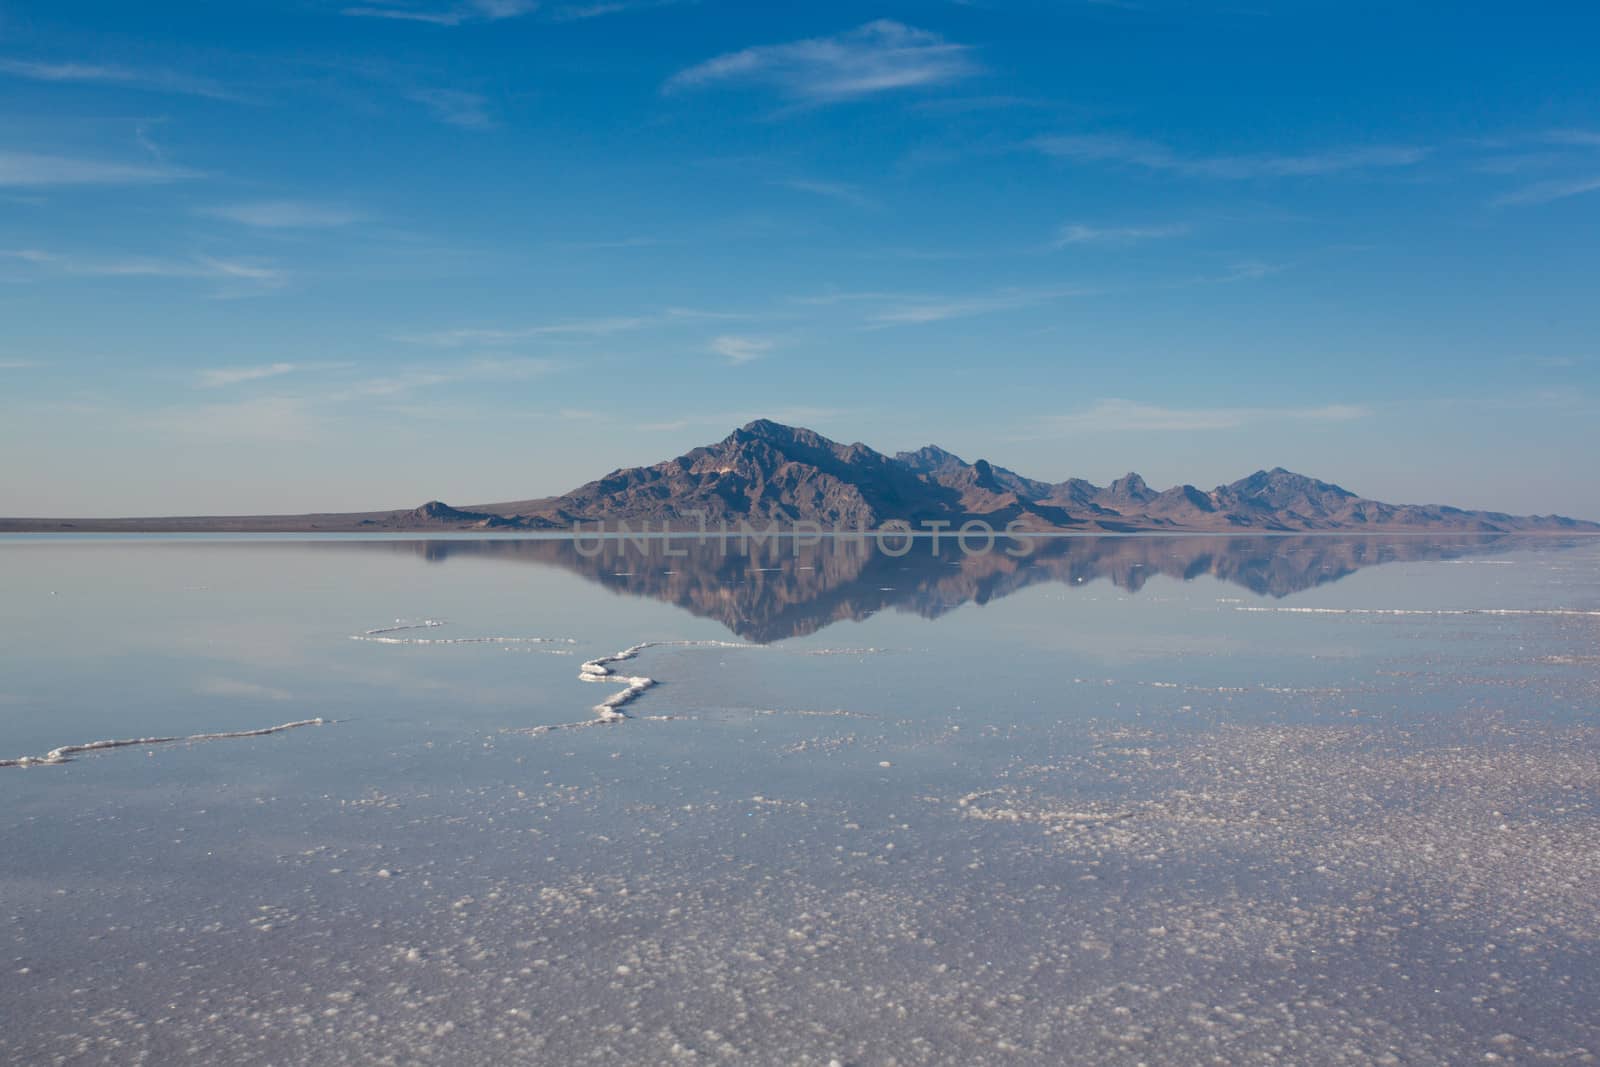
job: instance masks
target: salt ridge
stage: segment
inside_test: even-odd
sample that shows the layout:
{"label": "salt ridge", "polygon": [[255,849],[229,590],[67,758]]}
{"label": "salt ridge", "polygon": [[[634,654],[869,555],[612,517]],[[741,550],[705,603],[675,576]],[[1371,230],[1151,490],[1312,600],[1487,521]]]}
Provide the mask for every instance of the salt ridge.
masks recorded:
{"label": "salt ridge", "polygon": [[26,756],[13,759],[0,760],[0,767],[24,767],[57,765],[69,762],[73,756],[88,752],[176,743],[193,743],[264,736],[302,727],[328,725],[334,721],[319,717],[257,729],[197,734],[193,735],[95,741],[87,743],[61,746],[41,756]]}
{"label": "salt ridge", "polygon": [[[586,682],[621,684],[622,688],[591,708],[594,718],[573,722],[541,725],[514,731],[531,735],[539,735],[558,730],[617,724],[631,718],[623,709],[659,683],[655,679],[642,675],[621,675],[611,665],[635,659],[642,651],[658,647],[711,648],[778,651],[765,645],[719,640],[643,641],[613,653],[585,661],[580,666],[578,678]],[[573,638],[521,637],[410,638],[390,636],[402,631],[437,628],[446,624],[441,620],[426,619],[415,623],[398,620],[391,626],[376,628],[351,636],[352,640],[398,645],[469,644],[476,643],[577,644]],[[873,647],[796,650],[797,654],[812,656],[835,656],[880,654],[889,650]]]}
{"label": "salt ridge", "polygon": [[[633,701],[658,682],[646,676],[618,676],[608,665],[633,659],[641,652],[656,647],[714,648],[777,651],[768,646],[749,643],[712,640],[678,640],[674,641],[645,641],[612,654],[587,661],[580,666],[580,680],[592,682],[622,681],[626,687],[594,707],[598,719],[576,724],[568,724],[536,729],[545,730],[577,725],[613,724],[629,717],[619,709]],[[800,650],[800,654],[815,656],[870,654],[885,651],[877,648],[825,648],[813,650]]]}
{"label": "salt ridge", "polygon": [[763,647],[746,643],[709,640],[686,641],[649,641],[640,643],[614,653],[584,662],[580,667],[579,679],[588,682],[624,682],[625,687],[592,708],[596,718],[580,722],[531,728],[528,733],[542,733],[557,729],[597,725],[614,725],[630,717],[621,709],[658,683],[648,676],[621,676],[611,669],[610,664],[631,660],[644,650],[657,647],[702,647],[750,649]]}
{"label": "salt ridge", "polygon": [[425,619],[416,623],[408,623],[398,619],[394,625],[367,630],[359,634],[349,635],[351,640],[383,644],[402,645],[502,644],[577,644],[574,638],[500,636],[441,638],[396,637],[391,635],[406,631],[438,628],[447,624],[442,620]]}

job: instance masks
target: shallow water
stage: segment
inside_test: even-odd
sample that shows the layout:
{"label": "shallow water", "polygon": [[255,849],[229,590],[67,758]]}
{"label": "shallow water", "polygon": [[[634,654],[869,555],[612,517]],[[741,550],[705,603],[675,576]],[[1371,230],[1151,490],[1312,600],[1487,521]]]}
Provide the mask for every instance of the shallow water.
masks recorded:
{"label": "shallow water", "polygon": [[[1025,559],[916,544],[902,557],[855,545],[607,545],[595,555],[562,540],[24,538],[0,542],[0,760],[32,759],[0,770],[0,1058],[8,1062],[1273,1063],[1593,1062],[1600,1049],[1600,541],[1577,538],[1049,538]],[[81,752],[71,745],[162,738]]]}

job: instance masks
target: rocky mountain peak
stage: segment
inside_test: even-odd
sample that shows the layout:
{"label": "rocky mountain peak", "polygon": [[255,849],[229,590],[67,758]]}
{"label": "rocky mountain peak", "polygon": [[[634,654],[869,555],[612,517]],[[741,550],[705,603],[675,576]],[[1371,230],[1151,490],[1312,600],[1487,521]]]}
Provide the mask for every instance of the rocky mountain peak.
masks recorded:
{"label": "rocky mountain peak", "polygon": [[1241,498],[1257,500],[1273,506],[1281,506],[1294,498],[1352,499],[1355,494],[1337,485],[1286,470],[1280,466],[1268,470],[1261,470],[1224,488],[1228,489]]}
{"label": "rocky mountain peak", "polygon": [[1136,502],[1143,502],[1153,498],[1156,494],[1139,474],[1131,472],[1112,482],[1107,491],[1108,495],[1117,499]]}
{"label": "rocky mountain peak", "polygon": [[936,445],[930,444],[911,452],[902,451],[895,454],[894,459],[898,462],[919,472],[929,472],[964,467],[965,463],[960,457]]}

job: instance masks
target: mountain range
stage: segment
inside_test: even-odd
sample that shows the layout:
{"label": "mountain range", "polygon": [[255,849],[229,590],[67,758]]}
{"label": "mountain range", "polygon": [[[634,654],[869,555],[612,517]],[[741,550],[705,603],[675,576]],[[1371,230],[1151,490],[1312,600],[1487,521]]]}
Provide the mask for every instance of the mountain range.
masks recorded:
{"label": "mountain range", "polygon": [[454,513],[455,520],[493,525],[498,521],[567,529],[582,523],[648,522],[686,529],[721,525],[815,522],[825,528],[874,529],[896,519],[912,522],[985,520],[997,528],[1016,520],[1031,529],[1256,531],[1379,530],[1499,531],[1600,529],[1600,525],[1554,516],[1518,516],[1435,505],[1393,505],[1365,498],[1339,486],[1275,467],[1208,491],[1187,484],[1158,492],[1132,472],[1103,487],[1077,477],[1057,483],[1036,480],[981,459],[970,463],[935,444],[889,456],[860,443],[840,444],[810,430],[759,419],[736,430],[722,440],[652,466],[619,469],[558,497],[481,505]]}
{"label": "mountain range", "polygon": [[0,518],[0,530],[496,530],[557,530],[649,524],[655,530],[737,529],[742,522],[763,530],[771,524],[814,523],[826,529],[877,529],[897,520],[914,524],[983,520],[997,529],[1013,522],[1029,530],[1259,532],[1363,531],[1600,532],[1600,524],[1556,516],[1522,516],[1439,505],[1388,504],[1311,477],[1274,467],[1207,491],[1188,484],[1157,491],[1132,472],[1103,487],[1077,477],[1054,483],[1036,480],[981,459],[969,462],[935,445],[888,456],[861,443],[841,444],[812,431],[762,419],[751,422],[718,441],[654,465],[619,469],[559,496],[457,507],[436,500],[410,510],[315,515],[69,520]]}

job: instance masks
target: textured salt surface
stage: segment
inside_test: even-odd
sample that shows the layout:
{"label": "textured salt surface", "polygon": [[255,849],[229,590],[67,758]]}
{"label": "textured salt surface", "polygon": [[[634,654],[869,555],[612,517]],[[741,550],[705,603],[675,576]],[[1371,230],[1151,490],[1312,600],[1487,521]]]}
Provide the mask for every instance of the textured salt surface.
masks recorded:
{"label": "textured salt surface", "polygon": [[[401,786],[273,807],[305,831],[278,846],[270,878],[245,863],[235,896],[174,883],[160,869],[184,852],[176,843],[125,872],[122,886],[31,884],[7,895],[13,1024],[0,1031],[0,1058],[26,1062],[506,1062],[994,1064],[1118,1063],[1315,1064],[1594,1063],[1600,1034],[1595,1018],[1599,825],[1600,730],[1511,724],[1488,714],[1457,722],[1429,742],[1390,727],[1226,726],[1193,734],[1111,723],[1086,726],[1074,751],[1039,759],[1036,750],[1067,739],[1059,727],[1014,738],[1012,757],[974,771],[990,783],[968,791],[761,784],[670,776],[624,801],[615,793],[652,766],[648,759],[599,776],[543,773],[435,794]],[[125,820],[83,816],[66,827],[110,843]],[[70,906],[89,921],[59,932],[48,919]],[[928,752],[966,758],[967,746],[930,737]],[[864,762],[901,762],[918,749],[878,749]]]}
{"label": "textured salt surface", "polygon": [[0,760],[0,767],[24,767],[57,765],[68,762],[75,756],[87,753],[130,747],[142,747],[179,743],[195,743],[265,736],[301,727],[328,725],[330,720],[318,717],[262,728],[238,731],[206,733],[182,736],[172,736],[114,740],[104,740],[58,747],[41,756],[29,756]]}

